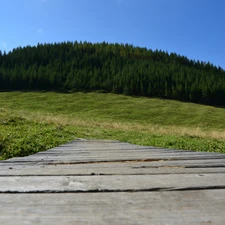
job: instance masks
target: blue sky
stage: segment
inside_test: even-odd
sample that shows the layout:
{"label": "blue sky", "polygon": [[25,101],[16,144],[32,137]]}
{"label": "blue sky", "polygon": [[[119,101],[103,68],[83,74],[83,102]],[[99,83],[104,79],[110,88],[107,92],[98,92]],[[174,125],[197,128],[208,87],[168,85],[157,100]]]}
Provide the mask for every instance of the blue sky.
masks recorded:
{"label": "blue sky", "polygon": [[112,43],[116,42],[121,43],[127,43],[142,47],[146,47],[154,50],[159,49],[184,55],[191,59],[205,61],[209,61],[215,65],[225,68],[225,0],[0,0],[1,11],[0,16],[0,50],[4,51],[9,51],[18,46],[35,45],[39,42],[42,43],[48,43],[66,41],[81,41],[100,42],[104,41]]}

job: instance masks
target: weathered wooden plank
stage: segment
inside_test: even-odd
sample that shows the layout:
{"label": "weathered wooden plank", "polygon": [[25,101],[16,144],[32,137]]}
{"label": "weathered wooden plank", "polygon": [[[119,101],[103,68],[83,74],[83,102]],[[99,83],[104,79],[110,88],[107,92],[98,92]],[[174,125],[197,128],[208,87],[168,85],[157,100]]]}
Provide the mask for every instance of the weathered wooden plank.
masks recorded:
{"label": "weathered wooden plank", "polygon": [[183,164],[177,165],[164,165],[161,161],[161,164],[158,163],[158,167],[151,166],[151,163],[128,163],[105,163],[87,164],[89,165],[84,164],[52,165],[19,165],[15,166],[10,164],[9,166],[0,167],[0,176],[28,176],[41,175],[39,176],[48,175],[72,175],[70,176],[79,175],[90,175],[94,174],[105,175],[120,175],[151,174],[196,174],[221,173],[225,173],[225,162],[219,168],[219,164],[210,165],[206,164],[188,166],[192,168],[186,168]]}
{"label": "weathered wooden plank", "polygon": [[[96,161],[94,163],[90,161],[89,165],[84,166],[82,161],[75,161],[71,160],[67,162],[58,161],[60,163],[46,162],[30,162],[24,161],[20,162],[6,161],[0,162],[0,175],[19,175],[20,171],[22,175],[39,175],[47,174],[46,175],[72,174],[70,175],[83,174],[98,173],[105,174],[136,174],[144,173],[142,174],[167,173],[191,173],[193,170],[193,173],[198,173],[202,172],[206,173],[223,172],[225,165],[225,159],[212,159],[178,160],[170,160],[166,159],[164,160],[148,161],[146,162],[141,160],[133,159],[130,161],[125,160],[115,161],[102,162]],[[47,163],[52,163],[49,165],[45,164]]]}
{"label": "weathered wooden plank", "polygon": [[59,149],[55,148],[44,152],[40,152],[35,155],[40,156],[44,156],[47,154],[73,154],[96,154],[94,153],[100,154],[104,153],[113,154],[120,154],[124,153],[128,154],[137,153],[156,154],[163,154],[167,153],[174,154],[189,154],[214,156],[218,156],[224,157],[224,154],[221,154],[209,152],[200,152],[185,150],[164,149],[138,148],[131,149],[129,148],[125,149],[121,148],[118,146],[119,147],[114,149],[103,147],[105,148],[100,149],[100,148],[95,149],[97,148],[89,149],[91,148],[85,149],[75,149],[72,147],[69,148],[63,147]]}
{"label": "weathered wooden plank", "polygon": [[8,225],[22,224],[43,225],[47,224],[62,225],[66,225],[77,224],[84,225],[88,224],[93,225],[113,225],[117,224],[124,225],[181,225],[179,224],[188,225],[192,224],[199,225],[206,225],[210,224],[221,225],[225,225],[225,218],[224,214],[225,206],[225,190],[205,190],[201,191],[163,192],[125,193],[101,193],[57,194],[0,194],[0,218],[1,224]]}
{"label": "weathered wooden plank", "polygon": [[9,192],[19,192],[23,193],[30,192],[78,192],[82,191],[86,192],[93,191],[125,191],[170,190],[197,189],[214,188],[225,188],[225,174],[169,174],[165,175],[130,175],[122,176],[124,175],[106,176],[23,176],[25,177],[18,176],[0,177],[0,193]]}
{"label": "weathered wooden plank", "polygon": [[34,155],[33,157],[15,158],[12,160],[5,161],[8,162],[22,162],[27,163],[31,162],[36,163],[58,163],[62,162],[66,163],[73,162],[98,162],[107,161],[136,160],[147,160],[151,161],[164,160],[190,160],[211,159],[220,159],[223,157],[216,155],[212,156],[210,155],[192,154],[185,155],[179,154],[140,154],[142,153],[136,154],[109,154],[105,153],[105,154],[80,155],[78,154],[66,156],[62,155],[54,156],[49,156],[41,157]]}
{"label": "weathered wooden plank", "polygon": [[76,176],[97,175],[142,175],[140,174],[146,175],[167,174],[205,174],[225,173],[225,168],[162,168],[156,169],[154,168],[150,170],[142,169],[132,170],[128,168],[127,170],[125,169],[116,169],[110,168],[103,171],[102,168],[88,169],[78,168],[80,169],[72,169],[70,172],[67,168],[61,169],[63,168],[53,169],[52,168],[48,171],[47,172],[47,168],[41,168],[38,170],[19,170],[13,171],[9,170],[7,171],[5,170],[0,172],[0,176],[54,176],[60,176],[64,175],[65,176]]}
{"label": "weathered wooden plank", "polygon": [[[136,168],[140,168],[142,167],[147,168],[151,168],[169,166],[174,166],[195,167],[216,167],[216,166],[220,167],[224,167],[225,165],[225,159],[221,158],[223,159],[205,159],[185,160],[166,160],[168,159],[163,160],[147,161],[148,162],[141,160],[125,161],[121,164],[123,168],[124,164],[123,163],[127,163],[124,165],[130,165]],[[0,161],[0,167],[2,168],[7,167],[11,167],[16,168],[17,166],[21,167],[38,166],[44,166],[48,165],[47,163],[43,164],[34,162],[28,162],[22,161],[24,162],[15,161],[17,162],[9,161]],[[121,163],[120,161],[116,162],[111,161],[107,161],[105,162],[95,162],[91,163],[90,161],[90,166],[97,165],[105,165],[105,164],[110,166],[112,164],[117,166]],[[59,164],[55,163],[56,164],[51,164],[48,166],[55,166],[55,165],[59,166],[61,162]],[[70,165],[70,164],[66,163],[64,164],[66,165]],[[73,163],[71,161],[71,166]],[[75,161],[74,165],[76,165]],[[79,163],[82,164],[82,162]]]}
{"label": "weathered wooden plank", "polygon": [[93,149],[79,150],[75,150],[72,148],[69,149],[63,148],[59,150],[53,149],[55,150],[49,150],[44,152],[40,152],[34,155],[39,156],[44,156],[47,154],[52,155],[63,154],[67,155],[68,154],[93,154],[101,154],[105,153],[110,154],[125,154],[142,153],[154,155],[163,154],[175,154],[180,155],[178,154],[191,155],[199,155],[216,156],[220,155],[223,159],[224,154],[219,154],[207,152],[199,152],[191,151],[167,149],[159,149],[161,150],[156,149],[152,150],[153,149],[125,149],[127,150],[121,149],[106,149],[108,148],[100,149]]}
{"label": "weathered wooden plank", "polygon": [[[135,156],[138,152],[140,154],[153,155],[163,155],[167,154],[174,155],[181,155],[183,152],[183,155],[192,155],[193,153],[193,152],[186,152],[188,151],[180,152],[183,150],[175,151],[169,151],[171,150],[163,151],[153,151],[155,152],[148,150],[125,150],[127,151],[119,150],[111,150],[105,149],[101,151],[97,150],[85,151],[83,151],[66,150],[54,151],[39,152],[34,156],[40,157],[44,157],[49,156],[54,157],[59,155],[66,156],[76,155],[79,156],[87,156],[92,155],[90,156],[97,155],[105,154],[108,155],[114,155],[118,154],[121,155],[128,154],[128,155],[135,154]],[[196,154],[196,152],[194,152],[194,156],[195,155],[200,155],[215,156],[215,154],[204,154],[202,153]]]}
{"label": "weathered wooden plank", "polygon": [[[111,150],[106,149],[99,151],[100,150],[81,151],[65,150],[61,150],[57,152],[55,151],[49,151],[37,153],[35,156],[38,157],[46,157],[50,156],[51,157],[55,157],[59,155],[66,156],[76,155],[77,156],[85,157],[102,155],[103,154],[107,156],[122,155],[137,155],[142,154],[148,156],[168,155],[171,156],[175,155],[175,156],[179,155],[186,156],[186,155],[191,156],[206,156],[213,157],[217,156],[217,158],[223,158],[225,159],[224,155],[218,154],[206,153],[202,152],[184,151],[180,150],[176,151],[169,150],[163,151],[139,150],[138,149],[134,150],[125,150],[127,151],[119,150]],[[27,157],[31,159],[31,156]]]}

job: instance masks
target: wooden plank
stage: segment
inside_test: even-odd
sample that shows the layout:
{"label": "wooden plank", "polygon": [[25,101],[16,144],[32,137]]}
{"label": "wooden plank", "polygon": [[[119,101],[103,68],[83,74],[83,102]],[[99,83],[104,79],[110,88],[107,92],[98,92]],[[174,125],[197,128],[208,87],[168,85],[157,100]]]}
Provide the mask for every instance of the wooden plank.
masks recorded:
{"label": "wooden plank", "polygon": [[225,188],[225,174],[168,174],[166,175],[130,175],[122,176],[124,175],[106,176],[23,176],[25,177],[18,176],[0,177],[0,193],[9,192],[19,192],[23,193],[32,192],[75,192],[106,191],[137,191],[168,190],[177,190],[194,189],[217,188]]}
{"label": "wooden plank", "polygon": [[0,176],[34,176],[41,175],[39,176],[48,175],[63,175],[67,176],[82,175],[121,175],[150,174],[148,175],[155,174],[196,174],[221,173],[225,173],[225,163],[221,164],[216,163],[212,165],[209,164],[187,165],[192,168],[186,168],[183,164],[175,165],[169,165],[161,163],[154,167],[151,163],[128,163],[103,163],[89,164],[88,166],[85,164],[51,165],[17,165],[17,166],[9,164],[8,166],[0,167]]}
{"label": "wooden plank", "polygon": [[22,224],[43,225],[47,224],[62,225],[66,225],[77,224],[84,225],[88,224],[93,225],[113,225],[117,224],[124,225],[181,225],[179,224],[188,225],[192,224],[199,225],[206,225],[210,224],[221,225],[225,225],[225,218],[224,214],[225,206],[225,190],[206,190],[202,191],[162,192],[126,193],[101,193],[57,194],[0,194],[0,218],[1,224],[8,225]]}
{"label": "wooden plank", "polygon": [[185,155],[181,154],[144,154],[140,153],[128,154],[109,154],[105,153],[103,154],[81,155],[77,154],[66,156],[62,155],[54,156],[48,155],[50,156],[40,157],[35,155],[31,157],[17,158],[12,159],[14,160],[9,160],[5,162],[18,162],[31,163],[29,162],[38,163],[58,163],[62,162],[66,163],[73,162],[94,162],[111,161],[132,160],[147,160],[151,161],[164,160],[190,160],[211,159],[220,159],[225,157],[225,155],[222,157],[218,155],[213,155],[195,154],[189,154]]}
{"label": "wooden plank", "polygon": [[[225,156],[220,154],[216,154],[200,152],[193,152],[185,151],[183,152],[182,150],[176,151],[169,150],[165,151],[161,151],[141,150],[125,150],[127,151],[119,150],[111,150],[105,149],[101,151],[97,150],[85,151],[61,150],[58,152],[54,152],[50,151],[42,152],[36,154],[35,157],[39,158],[50,157],[64,156],[65,157],[69,156],[74,155],[78,157],[83,157],[98,156],[103,154],[107,156],[106,157],[110,156],[121,155],[121,156],[126,155],[137,155],[142,154],[148,156],[148,157],[153,156],[163,155],[174,156],[207,156],[211,157],[224,158],[225,160]],[[32,156],[27,157],[32,159]]]}
{"label": "wooden plank", "polygon": [[68,154],[101,154],[105,153],[110,154],[127,154],[140,153],[144,153],[153,155],[169,153],[170,154],[180,154],[188,155],[186,154],[197,155],[217,156],[222,156],[220,157],[224,158],[224,154],[213,153],[209,152],[199,152],[183,150],[165,149],[155,149],[147,148],[141,149],[143,148],[126,149],[120,148],[120,146],[118,146],[118,148],[113,149],[104,147],[105,148],[99,149],[101,148],[95,149],[97,148],[91,149],[74,149],[73,147],[67,148],[66,147],[58,149],[54,149],[43,152],[40,152],[34,155],[39,156],[44,156],[47,154],[52,155],[63,154],[67,155]]}
{"label": "wooden plank", "polygon": [[[204,167],[202,168],[209,167],[224,167],[225,165],[225,159],[197,159],[193,160],[163,160],[147,161],[140,160],[126,161],[126,160],[122,162],[118,161],[117,163],[112,161],[101,162],[97,162],[89,163],[90,167],[98,165],[104,165],[108,166],[113,165],[119,166],[120,165],[122,166],[129,165],[135,168],[155,168],[167,166],[167,167],[171,166],[186,167]],[[36,166],[51,166],[49,167],[64,165],[60,162],[58,165],[57,163],[51,164],[44,163],[25,162],[1,161],[0,164],[1,169],[3,169],[7,167],[19,168],[23,167],[23,168],[27,167]],[[73,162],[65,164],[66,165],[82,165],[82,162],[73,164]]]}

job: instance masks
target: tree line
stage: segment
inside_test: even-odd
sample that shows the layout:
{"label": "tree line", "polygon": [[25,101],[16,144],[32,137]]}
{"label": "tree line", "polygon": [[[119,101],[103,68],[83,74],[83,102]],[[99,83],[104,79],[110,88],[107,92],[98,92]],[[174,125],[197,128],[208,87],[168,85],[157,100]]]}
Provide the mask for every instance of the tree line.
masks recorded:
{"label": "tree line", "polygon": [[127,44],[119,44],[80,42],[67,42],[47,44],[39,44],[35,46],[18,47],[7,53],[0,51],[0,90],[50,90],[70,92],[83,91],[94,91],[111,92],[121,94],[165,98],[206,104],[219,105],[225,105],[225,71],[220,67],[215,66],[208,62],[191,60],[184,56],[159,50],[154,51],[149,49],[137,47]]}

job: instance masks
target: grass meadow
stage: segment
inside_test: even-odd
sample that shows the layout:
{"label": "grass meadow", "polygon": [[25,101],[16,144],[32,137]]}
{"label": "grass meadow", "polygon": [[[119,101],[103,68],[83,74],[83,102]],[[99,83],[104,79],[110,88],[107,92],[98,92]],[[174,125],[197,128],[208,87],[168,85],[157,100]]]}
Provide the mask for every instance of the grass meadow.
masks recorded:
{"label": "grass meadow", "polygon": [[118,140],[136,144],[179,149],[225,153],[225,109],[215,107],[182,102],[170,100],[140,97],[132,97],[121,95],[97,93],[71,93],[67,94],[63,93],[47,92],[0,92],[0,160],[4,159],[29,155],[41,151],[66,143],[77,138],[94,139],[103,139]]}

